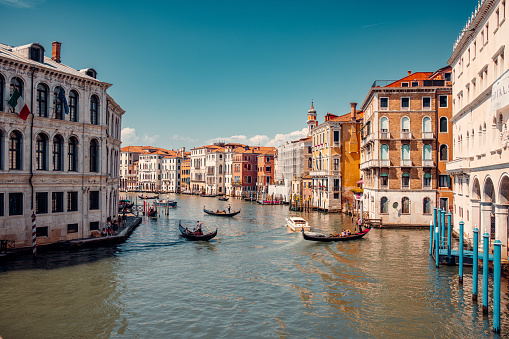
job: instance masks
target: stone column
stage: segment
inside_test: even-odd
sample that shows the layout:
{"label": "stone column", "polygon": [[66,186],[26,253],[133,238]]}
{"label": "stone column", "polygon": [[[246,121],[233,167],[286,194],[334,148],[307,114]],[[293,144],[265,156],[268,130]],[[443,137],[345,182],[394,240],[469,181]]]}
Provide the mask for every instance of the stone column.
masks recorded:
{"label": "stone column", "polygon": [[508,259],[508,223],[509,209],[509,205],[497,204],[495,207],[495,224],[496,222],[495,231],[495,239],[501,240],[502,246],[501,255],[502,259]]}
{"label": "stone column", "polygon": [[475,199],[471,199],[471,228],[469,231],[470,234],[473,234],[473,229],[477,227],[478,228],[481,235],[482,235],[480,221],[480,200]]}
{"label": "stone column", "polygon": [[482,202],[480,203],[481,207],[481,225],[480,230],[483,234],[486,232],[491,235],[491,219],[492,203],[490,202]]}

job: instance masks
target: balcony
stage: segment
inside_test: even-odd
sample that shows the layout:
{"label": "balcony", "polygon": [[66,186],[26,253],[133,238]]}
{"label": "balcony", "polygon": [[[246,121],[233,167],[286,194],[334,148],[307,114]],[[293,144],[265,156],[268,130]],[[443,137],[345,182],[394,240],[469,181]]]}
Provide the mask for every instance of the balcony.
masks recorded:
{"label": "balcony", "polygon": [[422,139],[434,139],[434,136],[433,132],[422,132]]}
{"label": "balcony", "polygon": [[372,160],[368,160],[360,164],[360,170],[364,170],[373,167],[389,167],[390,165],[390,160],[388,159],[370,159]]}
{"label": "balcony", "polygon": [[401,139],[408,140],[412,138],[411,132],[407,131],[405,131],[403,132],[402,130],[401,135]]}
{"label": "balcony", "polygon": [[434,167],[434,163],[433,160],[423,159],[422,162],[422,166],[425,167]]}
{"label": "balcony", "polygon": [[380,139],[385,140],[386,140],[391,138],[390,132],[380,132]]}
{"label": "balcony", "polygon": [[365,147],[367,144],[373,141],[373,137],[374,135],[375,134],[371,133],[366,136],[366,137],[361,140],[361,148]]}
{"label": "balcony", "polygon": [[323,170],[318,170],[316,171],[310,171],[309,175],[313,177],[326,176],[330,175],[329,174],[329,171]]}
{"label": "balcony", "polygon": [[446,167],[446,172],[449,174],[455,174],[470,173],[470,159],[466,158],[459,158],[451,161],[447,162]]}
{"label": "balcony", "polygon": [[390,165],[390,160],[388,159],[380,159],[379,162],[379,167],[389,167]]}
{"label": "balcony", "polygon": [[401,159],[401,167],[411,167],[412,165],[412,160],[410,159]]}

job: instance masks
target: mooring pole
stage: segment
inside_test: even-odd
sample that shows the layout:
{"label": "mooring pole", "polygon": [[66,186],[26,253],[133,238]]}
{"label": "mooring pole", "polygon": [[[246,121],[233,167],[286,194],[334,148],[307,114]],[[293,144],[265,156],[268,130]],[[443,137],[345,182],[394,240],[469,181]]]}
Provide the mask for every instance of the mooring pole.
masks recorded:
{"label": "mooring pole", "polygon": [[448,213],[447,214],[448,232],[447,240],[448,252],[448,263],[451,264],[452,259],[451,261],[452,255],[451,257],[452,241],[452,234],[451,236],[452,230],[452,216],[450,212]]}
{"label": "mooring pole", "polygon": [[442,247],[445,247],[445,217],[446,211],[444,210],[442,210],[441,215],[442,233]]}
{"label": "mooring pole", "polygon": [[501,241],[497,239],[494,243],[494,265],[493,298],[493,332],[500,333],[500,295],[501,273],[501,245],[502,245]]}
{"label": "mooring pole", "polygon": [[434,224],[433,220],[431,221],[430,222],[430,242],[429,253],[430,257],[432,255],[433,247],[433,242],[434,238],[433,236]]}
{"label": "mooring pole", "polygon": [[437,225],[439,228],[439,240],[438,242],[440,248],[441,244],[441,240],[440,240],[442,235],[442,231],[441,216],[441,211],[443,211],[439,208],[438,207],[437,214]]}
{"label": "mooring pole", "polygon": [[463,236],[464,228],[464,222],[460,220],[459,225],[459,244],[458,248],[459,256],[459,284],[463,284],[463,267],[464,263],[463,252],[463,240],[464,234]]}
{"label": "mooring pole", "polygon": [[474,228],[473,231],[474,242],[473,255],[473,280],[472,299],[473,301],[477,301],[478,297],[478,259],[479,237],[479,232],[478,228]]}
{"label": "mooring pole", "polygon": [[435,229],[435,249],[436,265],[437,269],[439,266],[439,235],[440,229],[439,231],[439,226],[436,226]]}
{"label": "mooring pole", "polygon": [[488,234],[486,229],[485,228],[485,233],[483,233],[483,314],[486,315],[488,314],[488,278],[489,270],[488,272],[489,264],[489,234]]}

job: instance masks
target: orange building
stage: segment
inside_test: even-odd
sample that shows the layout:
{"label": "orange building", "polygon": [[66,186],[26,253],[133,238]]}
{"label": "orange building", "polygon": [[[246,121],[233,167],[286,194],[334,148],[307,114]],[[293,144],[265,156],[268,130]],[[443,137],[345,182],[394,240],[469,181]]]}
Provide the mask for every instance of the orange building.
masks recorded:
{"label": "orange building", "polygon": [[190,161],[191,161],[189,157],[186,157],[182,160],[181,165],[181,192],[189,192],[190,190]]}
{"label": "orange building", "polygon": [[276,148],[271,150],[257,156],[257,180],[256,185],[258,194],[268,194],[268,186],[274,184],[274,179],[275,167],[274,169],[275,156],[277,152]]}

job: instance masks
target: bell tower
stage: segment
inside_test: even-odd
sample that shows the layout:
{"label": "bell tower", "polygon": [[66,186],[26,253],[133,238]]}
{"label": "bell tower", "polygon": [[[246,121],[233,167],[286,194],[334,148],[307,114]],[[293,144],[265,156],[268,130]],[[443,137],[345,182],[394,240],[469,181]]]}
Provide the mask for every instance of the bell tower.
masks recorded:
{"label": "bell tower", "polygon": [[313,104],[313,100],[311,106],[310,110],[308,110],[308,118],[307,123],[308,127],[308,131],[307,135],[310,136],[311,136],[312,129],[318,125],[316,110],[315,111]]}

